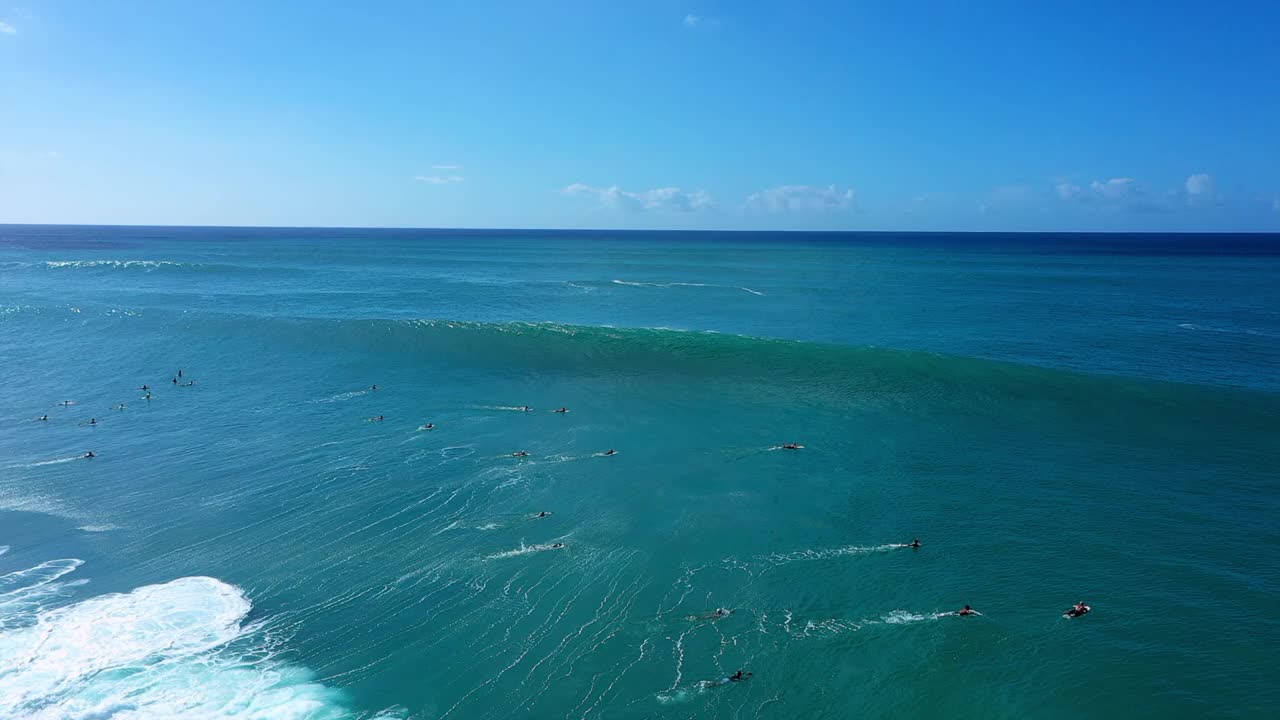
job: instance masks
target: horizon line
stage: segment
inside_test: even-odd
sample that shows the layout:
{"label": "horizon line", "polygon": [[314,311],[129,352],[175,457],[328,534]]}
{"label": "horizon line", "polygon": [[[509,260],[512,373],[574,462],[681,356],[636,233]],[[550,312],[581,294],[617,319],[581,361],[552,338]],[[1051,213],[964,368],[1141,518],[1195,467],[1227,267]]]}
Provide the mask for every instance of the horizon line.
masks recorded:
{"label": "horizon line", "polygon": [[1165,236],[1228,235],[1280,236],[1280,231],[1256,230],[1199,230],[1193,231],[1117,230],[1096,231],[1086,230],[882,230],[868,229],[846,230],[766,229],[690,229],[668,228],[642,229],[604,228],[520,227],[431,227],[409,226],[336,226],[314,225],[215,225],[201,224],[189,225],[110,223],[22,223],[0,222],[0,227],[145,228],[237,229],[246,230],[364,230],[452,232],[554,232],[577,233],[667,233],[728,234],[775,233],[825,235],[850,234],[901,234],[1028,235],[1161,235]]}

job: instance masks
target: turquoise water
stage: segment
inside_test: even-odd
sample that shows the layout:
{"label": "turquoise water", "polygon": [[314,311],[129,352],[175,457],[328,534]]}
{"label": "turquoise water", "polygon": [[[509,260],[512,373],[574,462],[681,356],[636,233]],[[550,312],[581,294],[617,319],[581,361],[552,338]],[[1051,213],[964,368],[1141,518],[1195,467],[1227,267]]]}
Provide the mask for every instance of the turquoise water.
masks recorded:
{"label": "turquoise water", "polygon": [[[69,718],[211,717],[316,718],[1273,717],[1280,707],[1280,618],[1275,609],[1280,580],[1280,239],[1257,237],[648,234],[265,230],[0,226],[0,648],[0,717]],[[1095,611],[1074,621],[1060,614],[1078,599]],[[739,668],[755,673],[746,683],[714,684]],[[966,603],[984,614],[970,619],[945,614]]]}

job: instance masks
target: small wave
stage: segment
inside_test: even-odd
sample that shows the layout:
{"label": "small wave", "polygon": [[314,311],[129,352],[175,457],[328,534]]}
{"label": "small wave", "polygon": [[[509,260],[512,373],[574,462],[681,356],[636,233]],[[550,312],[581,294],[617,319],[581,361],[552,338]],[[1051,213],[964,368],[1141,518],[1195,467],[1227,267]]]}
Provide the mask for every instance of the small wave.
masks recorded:
{"label": "small wave", "polygon": [[5,545],[0,545],[0,555],[4,555],[5,554],[9,551],[10,547],[11,546]]}
{"label": "small wave", "polygon": [[558,543],[542,543],[544,544],[526,545],[522,544],[520,548],[497,553],[487,556],[488,560],[501,559],[529,554],[543,551],[564,549],[566,545]]}
{"label": "small wave", "polygon": [[477,526],[473,529],[485,531],[497,529],[497,528],[502,527],[497,523],[490,522],[482,525]]}

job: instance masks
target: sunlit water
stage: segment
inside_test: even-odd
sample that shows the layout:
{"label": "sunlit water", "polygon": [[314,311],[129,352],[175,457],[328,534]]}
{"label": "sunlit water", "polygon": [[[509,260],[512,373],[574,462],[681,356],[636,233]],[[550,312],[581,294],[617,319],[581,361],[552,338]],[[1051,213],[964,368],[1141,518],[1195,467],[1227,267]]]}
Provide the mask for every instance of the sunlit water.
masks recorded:
{"label": "sunlit water", "polygon": [[[327,718],[1272,717],[1279,708],[1280,558],[1280,241],[1267,237],[877,236],[502,233],[0,227],[0,718]],[[1095,611],[1072,621],[1061,612],[1079,599]],[[967,603],[983,614],[963,619],[948,613]],[[745,682],[722,682],[738,668],[754,674]]]}

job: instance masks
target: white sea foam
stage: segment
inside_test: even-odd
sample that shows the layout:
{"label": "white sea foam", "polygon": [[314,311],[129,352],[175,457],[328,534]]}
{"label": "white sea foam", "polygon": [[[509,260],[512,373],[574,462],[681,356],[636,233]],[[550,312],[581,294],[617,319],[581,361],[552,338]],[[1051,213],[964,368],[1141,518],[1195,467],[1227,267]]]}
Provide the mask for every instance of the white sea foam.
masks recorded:
{"label": "white sea foam", "polygon": [[72,558],[44,562],[34,567],[9,573],[4,575],[0,575],[0,597],[7,597],[51,583],[76,569],[83,564],[82,560]]}
{"label": "white sea foam", "polygon": [[890,551],[897,549],[909,547],[909,544],[895,543],[872,546],[847,546],[838,548],[820,549],[809,549],[786,553],[777,553],[767,556],[767,560],[779,564],[798,561],[811,560],[818,560]]}
{"label": "white sea foam", "polygon": [[914,613],[903,610],[895,610],[882,617],[880,621],[886,624],[905,624],[931,621],[946,617],[956,616],[954,612]]}
{"label": "white sea foam", "polygon": [[[0,674],[0,717],[36,720],[140,720],[144,718],[281,718],[331,720],[353,716],[341,691],[315,682],[309,670],[279,661],[259,627],[244,625],[251,604],[240,589],[210,577],[188,577],[138,588],[128,593],[103,595],[58,608],[38,608],[30,622],[12,628],[0,622]],[[47,577],[52,570],[72,571],[71,561],[52,561],[23,572],[28,578]],[[29,596],[40,589],[25,581],[15,593]],[[0,605],[0,621],[9,613]]]}
{"label": "white sea foam", "polygon": [[342,393],[328,397],[315,399],[308,401],[311,404],[317,404],[338,402],[347,400],[364,395],[370,392],[369,390],[361,390]]}
{"label": "white sea foam", "polygon": [[107,523],[105,524],[92,524],[80,526],[77,529],[84,532],[95,533],[108,532],[121,529],[119,526]]}
{"label": "white sea foam", "polygon": [[14,467],[24,467],[29,468],[45,466],[65,463],[83,459],[87,459],[82,455],[72,457],[62,458],[36,462],[23,465],[13,466]]}
{"label": "white sea foam", "polygon": [[700,683],[692,687],[675,688],[664,692],[658,693],[655,697],[658,702],[664,704],[675,704],[687,702],[695,698],[712,685],[705,685]]}
{"label": "white sea foam", "polygon": [[1258,336],[1270,336],[1270,333],[1252,329],[1239,329],[1215,327],[1210,327],[1192,323],[1181,323],[1177,327],[1188,330],[1211,332],[1217,333],[1240,334]]}
{"label": "white sea foam", "polygon": [[152,269],[166,266],[171,267],[183,267],[184,263],[169,261],[145,260],[70,260],[68,261],[48,261],[42,264],[47,268],[54,269],[81,268],[112,268],[116,269],[135,268],[143,268]]}
{"label": "white sea foam", "polygon": [[542,543],[544,544],[526,545],[522,544],[519,548],[490,555],[486,558],[492,560],[513,557],[543,551],[564,549],[566,547],[562,544],[558,545],[555,543]]}
{"label": "white sea foam", "polygon": [[54,496],[46,495],[24,489],[23,484],[15,483],[11,487],[0,486],[0,510],[41,513],[75,521],[78,520],[82,522],[89,518],[83,518],[60,499]]}
{"label": "white sea foam", "polygon": [[0,555],[5,555],[3,554],[7,553],[10,548],[10,546],[6,545],[0,545]]}

